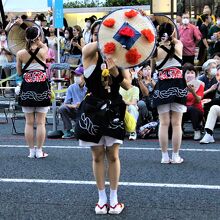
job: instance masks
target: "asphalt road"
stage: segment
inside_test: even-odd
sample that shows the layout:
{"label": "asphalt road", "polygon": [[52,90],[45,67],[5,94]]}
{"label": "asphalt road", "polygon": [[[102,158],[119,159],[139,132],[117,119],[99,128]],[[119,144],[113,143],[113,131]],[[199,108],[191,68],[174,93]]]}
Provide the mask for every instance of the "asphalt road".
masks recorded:
{"label": "asphalt road", "polygon": [[[31,159],[27,158],[28,150],[25,145],[24,135],[11,135],[11,122],[0,125],[0,206],[0,220],[31,220],[82,219],[137,219],[150,219],[160,220],[177,219],[216,220],[220,219],[220,138],[219,129],[216,133],[216,143],[209,145],[202,145],[192,140],[183,140],[181,154],[185,161],[182,165],[160,165],[160,159],[161,155],[157,139],[143,140],[140,139],[132,142],[126,140],[120,151],[121,167],[121,174],[119,192],[119,201],[125,203],[125,210],[118,216],[95,216],[94,209],[98,197],[91,166],[91,153],[89,148],[78,148],[78,142],[74,139],[65,140],[61,139],[47,139],[45,145],[45,151],[49,153],[49,157],[45,159]],[[23,121],[17,121],[17,128],[23,130]],[[52,126],[47,124],[47,130],[51,130]],[[109,187],[107,184],[106,188],[109,195]]]}

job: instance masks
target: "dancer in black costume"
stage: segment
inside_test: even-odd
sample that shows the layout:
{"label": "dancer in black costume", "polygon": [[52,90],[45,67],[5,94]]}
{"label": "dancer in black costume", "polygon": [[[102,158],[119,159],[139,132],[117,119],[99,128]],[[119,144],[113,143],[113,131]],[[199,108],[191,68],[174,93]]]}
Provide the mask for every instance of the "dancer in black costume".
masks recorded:
{"label": "dancer in black costume", "polygon": [[123,142],[125,134],[124,123],[125,105],[119,93],[119,87],[121,86],[128,90],[131,86],[129,81],[127,78],[128,71],[118,69],[115,65],[112,59],[105,59],[110,75],[106,77],[102,77],[103,59],[98,51],[97,40],[98,31],[101,21],[96,21],[91,28],[92,40],[93,42],[88,44],[84,47],[82,52],[83,56],[84,75],[89,94],[86,96],[85,100],[80,106],[82,113],[78,122],[75,128],[75,134],[78,139],[81,146],[91,146],[93,161],[93,170],[96,181],[99,194],[99,200],[95,208],[96,214],[106,214],[108,209],[106,192],[105,191],[105,166],[104,161],[106,156],[108,163],[108,173],[110,184],[110,205],[109,214],[120,214],[124,207],[124,204],[118,202],[117,195],[117,191],[120,173],[119,147]]}
{"label": "dancer in black costume", "polygon": [[[182,132],[181,125],[183,112],[186,112],[186,105],[185,107],[187,92],[186,83],[183,77],[181,68],[182,58],[182,51],[183,45],[180,41],[173,37],[174,33],[174,26],[169,23],[162,23],[159,28],[159,46],[157,47],[156,62],[156,67],[158,71],[158,81],[155,87],[153,98],[154,107],[157,107],[159,115],[160,122],[159,129],[159,140],[162,151],[162,158],[161,163],[182,163],[183,159],[179,155],[179,149],[181,144],[182,136]],[[167,149],[168,149],[168,129],[171,122],[173,132],[172,137],[172,146],[173,148],[172,159],[170,160]]]}
{"label": "dancer in black costume", "polygon": [[[27,48],[22,50],[18,51],[17,56],[17,71],[18,75],[23,76],[23,81],[21,85],[21,89],[19,97],[19,103],[22,107],[22,109],[25,114],[26,123],[25,126],[25,138],[27,143],[30,150],[29,158],[43,158],[48,156],[48,154],[44,153],[42,149],[45,139],[46,134],[45,123],[46,114],[49,108],[50,104],[50,96],[51,92],[49,83],[46,76],[46,61],[47,53],[48,49],[46,45],[41,42],[40,35],[40,30],[37,26],[26,28],[26,34]],[[36,135],[37,147],[35,151],[34,142],[34,126],[35,116],[36,118],[36,126],[37,124]],[[22,64],[25,66],[22,69]]]}

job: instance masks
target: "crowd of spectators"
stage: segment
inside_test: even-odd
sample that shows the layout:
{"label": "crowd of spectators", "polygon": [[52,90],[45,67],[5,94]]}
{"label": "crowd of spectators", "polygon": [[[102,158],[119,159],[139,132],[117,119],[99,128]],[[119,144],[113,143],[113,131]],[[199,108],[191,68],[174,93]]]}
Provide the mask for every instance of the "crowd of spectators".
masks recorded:
{"label": "crowd of spectators", "polygon": [[[191,120],[194,133],[194,140],[200,140],[202,133],[205,127],[206,134],[200,143],[205,143],[214,142],[213,133],[213,123],[216,122],[219,115],[220,89],[219,85],[220,75],[220,14],[213,15],[209,6],[204,6],[203,14],[198,17],[197,23],[191,21],[190,14],[187,12],[177,16],[175,20],[179,34],[180,40],[183,45],[183,72],[188,86],[187,107],[187,111],[184,115],[183,120],[183,132],[185,122]],[[50,71],[50,64],[58,62],[58,57],[60,57],[60,62],[76,66],[80,66],[80,70],[72,71],[62,70],[61,77],[72,80],[75,84],[68,87],[67,97],[64,104],[60,108],[61,115],[65,123],[64,128],[64,138],[68,138],[73,137],[73,132],[70,121],[67,119],[65,113],[71,118],[75,118],[75,113],[80,101],[75,102],[80,98],[76,96],[76,92],[70,91],[73,88],[85,93],[85,88],[83,77],[83,67],[81,67],[82,48],[91,41],[91,26],[97,19],[95,15],[86,18],[84,28],[78,25],[70,26],[64,18],[64,27],[59,30],[59,36],[56,28],[53,25],[53,17],[50,11],[47,15],[41,14],[37,14],[32,21],[41,27],[44,33],[44,41],[49,48],[47,60],[48,74],[49,78],[57,77],[57,71]],[[127,106],[128,111],[133,115],[137,123],[136,132],[129,134],[129,140],[135,140],[138,136],[141,127],[153,121],[158,121],[158,115],[157,110],[152,107],[152,98],[154,87],[157,81],[157,72],[151,62],[147,62],[145,65],[130,69],[130,80],[133,85],[132,89],[128,91],[119,90]],[[19,23],[28,18],[24,15],[19,17],[7,18],[7,26],[0,30],[0,66],[4,66],[5,63],[11,62],[15,62],[15,58],[8,48],[7,41],[7,33],[14,23]],[[1,78],[10,76],[10,70],[3,68]],[[152,14],[150,17],[155,27],[159,25]],[[76,77],[82,78],[80,82],[75,82]],[[70,109],[74,109],[74,112],[70,114]],[[60,50],[60,56],[57,55]],[[58,44],[60,47],[58,51]],[[149,135],[149,128],[147,133]]]}

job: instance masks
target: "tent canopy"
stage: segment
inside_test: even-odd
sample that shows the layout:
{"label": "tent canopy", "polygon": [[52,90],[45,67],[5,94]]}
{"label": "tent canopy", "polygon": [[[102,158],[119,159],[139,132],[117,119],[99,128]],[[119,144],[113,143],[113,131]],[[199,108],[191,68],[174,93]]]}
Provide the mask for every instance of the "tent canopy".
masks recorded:
{"label": "tent canopy", "polygon": [[2,0],[3,5],[5,13],[6,12],[44,12],[48,10],[47,0]]}

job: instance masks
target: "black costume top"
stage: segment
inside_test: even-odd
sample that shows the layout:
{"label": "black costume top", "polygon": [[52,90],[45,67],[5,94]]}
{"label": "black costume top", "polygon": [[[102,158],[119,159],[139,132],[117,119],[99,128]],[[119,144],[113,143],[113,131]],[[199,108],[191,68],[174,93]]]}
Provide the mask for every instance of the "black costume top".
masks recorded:
{"label": "black costume top", "polygon": [[[36,56],[40,49],[41,48],[38,48],[33,52],[29,50],[28,52],[31,56],[30,58],[22,70],[23,76],[23,80],[21,85],[21,89],[18,101],[21,106],[36,107],[43,107],[50,106],[51,102],[50,99],[51,93],[50,84],[47,78],[46,73],[46,64],[44,63]],[[36,60],[38,65],[39,63],[43,68],[35,69],[37,68],[29,68],[27,71],[27,68],[31,65],[33,60]]]}
{"label": "black costume top", "polygon": [[80,108],[81,114],[75,128],[75,134],[76,138],[86,141],[91,142],[98,143],[102,136],[109,136],[118,139],[123,140],[125,135],[124,122],[124,118],[126,106],[122,99],[121,95],[119,94],[119,90],[120,86],[115,77],[111,77],[112,81],[110,92],[102,86],[102,74],[101,65],[103,61],[101,56],[99,53],[97,64],[94,70],[88,78],[85,77],[86,85],[88,89],[88,94],[85,99],[81,104]]}
{"label": "black costume top", "polygon": [[170,60],[169,55],[170,50],[164,46],[160,46],[160,48],[164,50],[167,54],[167,55],[161,63],[157,66],[158,72],[158,81],[155,86],[153,97],[153,106],[156,107],[163,104],[173,103],[186,104],[187,88],[186,82],[185,80],[182,73],[181,66],[182,60],[176,55],[172,58]]}

